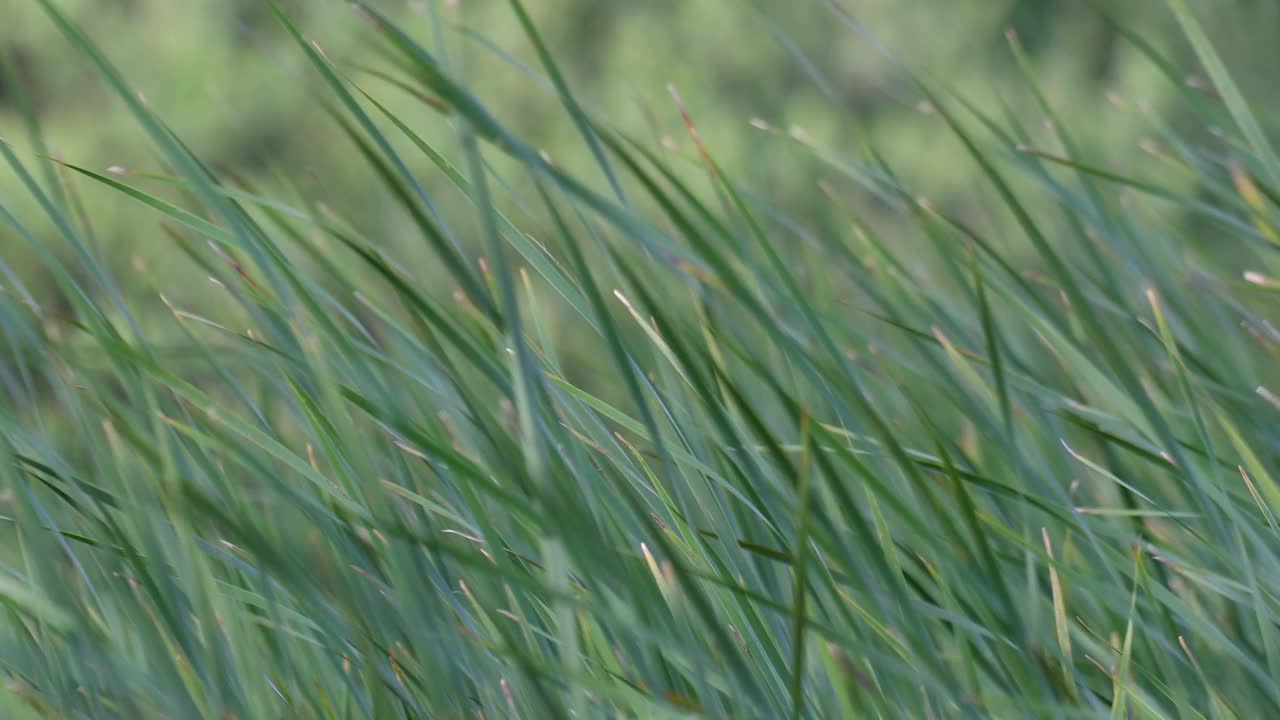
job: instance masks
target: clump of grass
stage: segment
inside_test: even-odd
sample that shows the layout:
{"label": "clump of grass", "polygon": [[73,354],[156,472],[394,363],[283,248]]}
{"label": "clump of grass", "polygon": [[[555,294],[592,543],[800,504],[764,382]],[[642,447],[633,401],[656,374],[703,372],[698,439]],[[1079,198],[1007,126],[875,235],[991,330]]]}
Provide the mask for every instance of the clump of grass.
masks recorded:
{"label": "clump of grass", "polygon": [[[518,0],[510,2],[593,165],[578,173],[555,164],[513,135],[440,58],[372,8],[356,3],[382,43],[381,72],[457,126],[457,147],[434,147],[308,42],[283,13],[276,16],[320,79],[327,108],[454,284],[438,289],[406,271],[385,245],[320,204],[282,203],[217,175],[171,131],[51,0],[38,2],[134,114],[166,165],[172,197],[150,183],[0,148],[45,217],[4,216],[7,236],[32,243],[58,287],[58,303],[41,302],[10,275],[0,302],[4,349],[0,460],[7,545],[0,581],[4,716],[13,718],[824,717],[1271,717],[1280,709],[1277,586],[1280,568],[1275,301],[1279,164],[1258,121],[1181,0],[1170,3],[1222,99],[1186,95],[1207,124],[1236,129],[1215,155],[1166,132],[1164,160],[1196,181],[1195,197],[1088,157],[1059,122],[1049,150],[1021,122],[918,86],[1034,253],[1010,255],[1011,241],[915,198],[876,152],[855,159],[820,151],[840,181],[822,183],[840,223],[791,219],[725,170],[683,106],[694,153],[678,161],[614,130],[580,104]],[[76,186],[105,185],[159,218],[154,237],[177,243],[225,295],[220,307],[184,307],[180,294],[129,302],[94,247],[91,220],[76,213]],[[486,261],[476,263],[410,168],[425,159],[466,198]],[[1178,217],[1200,217],[1249,273],[1245,278],[1179,228]],[[856,180],[898,213],[884,234],[850,209]],[[1015,44],[1012,51],[1048,117],[1054,113]],[[70,253],[40,243],[33,222],[52,226]],[[162,332],[137,319],[163,302],[170,314]],[[1125,34],[1177,83],[1172,67],[1136,36]]]}

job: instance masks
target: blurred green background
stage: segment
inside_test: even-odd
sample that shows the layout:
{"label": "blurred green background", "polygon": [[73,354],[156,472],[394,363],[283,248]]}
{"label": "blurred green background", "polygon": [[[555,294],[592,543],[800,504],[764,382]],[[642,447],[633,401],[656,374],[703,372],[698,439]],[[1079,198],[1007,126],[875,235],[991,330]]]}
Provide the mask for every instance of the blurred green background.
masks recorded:
{"label": "blurred green background", "polygon": [[[1137,174],[1162,172],[1159,163],[1138,148],[1159,123],[1179,127],[1179,90],[1118,35],[1103,13],[1142,36],[1199,87],[1192,58],[1162,0],[771,0],[525,0],[581,100],[591,111],[667,152],[695,156],[667,86],[676,87],[716,156],[742,180],[806,222],[820,223],[831,207],[816,183],[839,173],[824,157],[859,155],[863,146],[875,147],[915,189],[977,223],[994,222],[974,209],[975,171],[894,64],[899,61],[989,109],[1001,106],[1037,130],[1043,124],[1009,51],[1005,29],[1015,29],[1059,111],[1090,157]],[[215,168],[288,202],[323,201],[393,250],[427,279],[438,274],[407,222],[315,101],[316,78],[262,0],[58,0],[186,142]],[[89,168],[163,173],[131,118],[83,57],[71,49],[32,0],[3,0],[0,45],[10,78],[0,89],[0,135],[27,157],[35,151],[19,110],[18,78],[56,156]],[[511,126],[562,163],[592,172],[571,123],[537,74],[537,60],[505,0],[386,0],[379,5],[449,58],[452,67]],[[74,180],[101,248],[126,294],[167,292],[190,304],[208,301],[214,292],[162,231],[154,215],[88,180]],[[359,86],[414,123],[415,129],[449,155],[454,140],[448,122],[366,69],[389,67],[371,48],[368,27],[345,2],[293,0],[283,5]],[[1280,5],[1272,0],[1207,0],[1193,4],[1250,97],[1267,101]],[[8,167],[0,170],[0,200],[43,242],[63,247]],[[0,258],[38,295],[51,288],[29,247],[11,227],[0,226]],[[436,170],[424,164],[414,169],[466,244],[469,217]],[[858,195],[852,202],[875,214],[876,203]]]}

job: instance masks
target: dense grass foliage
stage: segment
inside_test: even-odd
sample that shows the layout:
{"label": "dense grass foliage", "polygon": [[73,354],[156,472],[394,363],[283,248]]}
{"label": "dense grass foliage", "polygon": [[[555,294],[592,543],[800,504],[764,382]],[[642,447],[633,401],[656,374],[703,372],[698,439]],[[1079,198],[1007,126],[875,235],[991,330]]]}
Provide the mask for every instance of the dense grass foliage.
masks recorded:
{"label": "dense grass foliage", "polygon": [[[426,43],[359,2],[357,16],[379,40],[379,86],[353,79],[276,12],[315,74],[322,108],[366,163],[354,169],[409,216],[420,252],[406,259],[322,202],[264,197],[252,185],[210,171],[51,0],[35,0],[148,134],[165,172],[103,171],[51,159],[34,112],[26,138],[0,147],[21,186],[0,188],[1,239],[40,254],[58,292],[37,298],[0,259],[0,498],[5,544],[0,567],[0,703],[7,718],[987,717],[1258,718],[1280,713],[1280,525],[1280,330],[1269,319],[1276,309],[1280,159],[1184,0],[1169,3],[1213,86],[1197,90],[1139,34],[1122,33],[1219,137],[1206,142],[1154,124],[1152,147],[1168,176],[1136,175],[1080,148],[1012,37],[1010,56],[1049,126],[918,83],[915,90],[968,154],[987,206],[954,215],[915,195],[873,148],[856,155],[810,148],[830,172],[814,189],[840,223],[792,217],[717,164],[715,144],[676,97],[694,152],[679,154],[622,133],[580,103],[520,0],[509,2],[541,65],[524,69],[558,99],[592,166],[568,169],[517,136]],[[137,232],[183,249],[221,298],[195,306],[141,260],[133,272],[157,289],[147,309],[123,296],[79,200],[87,188],[108,189],[158,220]],[[406,93],[451,121],[457,142],[433,146],[386,105],[381,92]],[[428,195],[407,158],[428,159],[455,194]],[[41,210],[21,218],[4,208],[20,192]],[[446,223],[442,203],[467,207],[473,223]],[[171,311],[163,329],[138,319],[159,305]],[[443,285],[414,271],[423,258],[451,280]],[[875,198],[882,212],[869,223],[854,198]],[[565,356],[566,336],[586,357]]]}

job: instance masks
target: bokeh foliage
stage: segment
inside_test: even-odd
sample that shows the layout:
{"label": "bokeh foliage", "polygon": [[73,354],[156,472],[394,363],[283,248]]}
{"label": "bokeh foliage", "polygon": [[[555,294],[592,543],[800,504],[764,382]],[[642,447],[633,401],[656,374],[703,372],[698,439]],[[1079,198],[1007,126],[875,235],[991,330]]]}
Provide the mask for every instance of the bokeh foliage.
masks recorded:
{"label": "bokeh foliage", "polygon": [[[1035,129],[1040,114],[1018,83],[1005,40],[1006,29],[1016,30],[1065,120],[1079,128],[1080,139],[1107,156],[1134,158],[1151,125],[1139,107],[1175,125],[1181,118],[1174,89],[1109,27],[1099,12],[1076,0],[994,0],[990,2],[842,2],[869,35],[854,33],[819,3],[779,3],[721,0],[604,1],[535,3],[530,10],[586,103],[636,133],[665,138],[689,150],[666,89],[672,83],[685,95],[727,166],[749,173],[763,190],[807,217],[824,211],[812,190],[823,165],[747,125],[755,117],[785,131],[797,129],[821,147],[848,148],[868,143],[882,149],[919,191],[962,211],[970,201],[971,172],[957,143],[920,105],[921,99],[894,67],[899,61],[986,105],[1003,100]],[[98,38],[131,82],[203,158],[258,185],[278,188],[278,170],[286,167],[290,183],[391,230],[404,220],[349,167],[357,161],[313,102],[314,80],[258,0],[176,3],[160,0],[78,0],[65,3],[68,14]],[[156,159],[127,113],[83,63],[70,59],[66,45],[31,0],[8,0],[0,33],[7,65],[24,83],[54,152],[88,167],[156,170]],[[512,112],[521,135],[568,163],[582,159],[576,136],[552,97],[490,50],[495,47],[524,65],[537,64],[504,3],[496,0],[381,2],[376,6],[427,34],[433,6],[447,25],[450,53],[465,64],[467,81],[494,107]],[[1222,52],[1247,89],[1266,89],[1269,33],[1280,13],[1271,2],[1217,0],[1202,13],[1210,33],[1231,39]],[[168,242],[139,231],[138,220],[109,194],[86,189],[85,198],[112,262],[123,271],[138,254],[182,284],[188,279]],[[367,57],[367,36],[342,2],[287,2],[298,23],[349,73]],[[1162,2],[1099,2],[1113,19],[1135,29],[1190,75],[1199,75]],[[22,123],[12,89],[0,89],[0,138],[20,137]],[[7,257],[16,268],[38,273],[32,257],[9,244]],[[393,94],[383,98],[396,112],[413,113],[417,108]],[[432,139],[444,136],[424,115],[410,115]],[[1126,103],[1123,111],[1105,102],[1108,95]],[[370,89],[386,90],[375,79],[361,79]]]}

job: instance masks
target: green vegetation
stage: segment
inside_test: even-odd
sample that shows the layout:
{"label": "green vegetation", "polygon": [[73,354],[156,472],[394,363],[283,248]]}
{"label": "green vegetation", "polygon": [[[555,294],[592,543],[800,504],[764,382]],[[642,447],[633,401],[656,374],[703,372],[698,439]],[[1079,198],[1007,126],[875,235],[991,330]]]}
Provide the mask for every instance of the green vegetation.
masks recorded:
{"label": "green vegetation", "polygon": [[[312,81],[306,122],[323,130],[340,184],[291,176],[287,158],[258,176],[194,151],[56,0],[33,0],[85,70],[116,96],[154,152],[149,169],[89,165],[62,151],[12,63],[3,77],[23,131],[0,144],[13,181],[0,185],[0,534],[0,713],[13,718],[973,717],[1256,718],[1280,713],[1280,424],[1280,330],[1271,321],[1280,287],[1280,160],[1255,109],[1185,0],[1165,7],[1203,69],[1197,83],[1126,15],[1096,16],[1177,112],[1126,115],[1151,135],[1148,160],[1105,151],[1107,128],[1062,116],[1041,67],[1012,34],[1001,82],[1017,83],[1022,103],[964,94],[886,59],[935,132],[946,131],[966,163],[964,187],[939,182],[943,201],[924,198],[877,142],[812,143],[758,121],[756,140],[797,158],[800,189],[762,191],[737,145],[729,163],[699,116],[702,95],[673,100],[685,134],[668,142],[609,119],[582,95],[521,0],[502,6],[530,52],[524,61],[487,45],[493,65],[527,79],[530,103],[555,107],[556,143],[532,141],[520,107],[484,99],[497,81],[438,47],[461,30],[434,13],[410,22],[356,2],[348,56],[309,42],[291,8],[262,4]],[[96,223],[103,199],[127,210],[137,245],[125,252]],[[860,24],[837,5],[814,5],[828,31],[865,39]]]}

